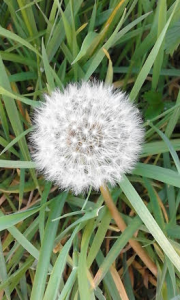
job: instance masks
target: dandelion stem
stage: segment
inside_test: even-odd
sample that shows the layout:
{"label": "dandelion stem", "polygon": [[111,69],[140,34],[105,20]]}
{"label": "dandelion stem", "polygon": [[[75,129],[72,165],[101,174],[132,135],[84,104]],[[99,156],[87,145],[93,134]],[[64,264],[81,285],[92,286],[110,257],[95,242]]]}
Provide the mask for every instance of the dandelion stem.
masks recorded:
{"label": "dandelion stem", "polygon": [[[105,185],[100,187],[100,190],[106,204],[112,216],[118,227],[121,231],[122,232],[127,228],[126,224],[120,214],[115,205],[108,189]],[[151,259],[146,252],[142,247],[138,241],[131,239],[130,238],[129,243],[134,250],[144,263],[151,272],[157,277],[157,267],[153,261]]]}

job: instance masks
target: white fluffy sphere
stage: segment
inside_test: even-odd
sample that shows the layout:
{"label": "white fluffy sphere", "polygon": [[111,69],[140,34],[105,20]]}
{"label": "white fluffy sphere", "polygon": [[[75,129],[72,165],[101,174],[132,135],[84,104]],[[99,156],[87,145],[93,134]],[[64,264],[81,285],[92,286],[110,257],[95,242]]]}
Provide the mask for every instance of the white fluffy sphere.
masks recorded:
{"label": "white fluffy sphere", "polygon": [[131,103],[126,95],[120,91],[113,92],[113,86],[108,86],[101,82],[83,82],[80,84],[69,84],[63,93],[56,89],[50,96],[45,96],[46,102],[42,104],[40,108],[36,109],[34,116],[35,129],[31,135],[34,147],[33,157],[39,170],[43,171],[47,179],[56,183],[60,188],[64,189],[71,190],[76,194],[86,191],[91,186],[97,191],[101,185],[108,183],[114,185],[120,181],[123,174],[132,170],[138,158],[143,140],[144,134],[141,124],[142,123],[138,109]]}

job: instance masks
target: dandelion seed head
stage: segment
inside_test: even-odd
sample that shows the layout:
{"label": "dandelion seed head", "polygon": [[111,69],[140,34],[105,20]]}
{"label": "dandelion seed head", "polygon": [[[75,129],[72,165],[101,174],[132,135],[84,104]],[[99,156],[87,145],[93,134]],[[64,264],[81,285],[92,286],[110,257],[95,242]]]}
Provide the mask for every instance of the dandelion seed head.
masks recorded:
{"label": "dandelion seed head", "polygon": [[131,103],[126,95],[120,91],[114,91],[113,87],[106,85],[101,82],[83,82],[80,84],[69,84],[63,93],[57,89],[50,96],[46,95],[44,103],[35,111],[34,116],[35,129],[31,135],[31,139],[34,146],[34,150],[32,156],[36,163],[38,169],[44,173],[47,179],[54,182],[62,189],[72,190],[76,194],[87,191],[91,185],[97,191],[101,185],[108,183],[114,185],[121,180],[123,174],[131,171],[134,167],[140,153],[143,140],[144,132],[141,126],[142,121],[138,109]]}

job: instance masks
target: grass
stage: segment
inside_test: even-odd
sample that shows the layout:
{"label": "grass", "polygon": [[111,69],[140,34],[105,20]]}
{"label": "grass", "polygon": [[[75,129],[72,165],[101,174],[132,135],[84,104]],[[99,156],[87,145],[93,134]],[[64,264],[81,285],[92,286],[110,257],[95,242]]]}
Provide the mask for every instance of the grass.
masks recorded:
{"label": "grass", "polygon": [[[132,300],[136,299],[175,300],[180,299],[180,208],[180,163],[178,153],[180,149],[179,118],[180,114],[179,69],[179,32],[180,0],[139,1],[135,0],[90,1],[74,0],[60,1],[5,0],[0,6],[0,98],[0,202],[1,206],[0,219],[1,238],[0,243],[0,299],[27,300],[61,300],[65,299],[74,300],[95,299]],[[116,187],[101,194],[93,191],[86,195],[75,196],[71,193],[62,192],[55,186],[45,181],[42,175],[36,172],[35,163],[31,161],[28,136],[32,128],[31,118],[33,110],[43,98],[44,93],[50,93],[56,86],[62,90],[68,83],[95,78],[102,80],[126,91],[142,112],[146,136],[140,160],[132,174],[128,174]]]}

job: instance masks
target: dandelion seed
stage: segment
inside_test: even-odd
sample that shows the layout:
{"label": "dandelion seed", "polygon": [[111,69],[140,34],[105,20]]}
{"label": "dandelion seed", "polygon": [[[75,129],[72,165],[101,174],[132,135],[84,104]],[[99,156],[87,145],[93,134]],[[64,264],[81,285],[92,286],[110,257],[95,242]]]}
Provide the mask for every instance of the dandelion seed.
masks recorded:
{"label": "dandelion seed", "polygon": [[31,136],[34,147],[33,157],[39,170],[43,171],[47,179],[56,183],[62,189],[72,190],[76,194],[87,191],[91,185],[96,190],[104,184],[108,183],[114,185],[121,180],[123,174],[131,171],[135,165],[141,150],[141,145],[143,141],[144,132],[141,126],[142,121],[138,109],[131,103],[126,95],[120,91],[113,91],[113,86],[108,86],[101,82],[83,82],[80,84],[69,84],[62,94],[58,89],[53,92],[51,96],[45,95],[46,102],[42,104],[40,108],[36,109],[34,116],[35,129]]}

